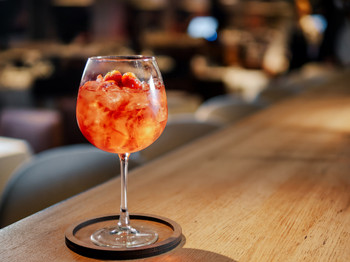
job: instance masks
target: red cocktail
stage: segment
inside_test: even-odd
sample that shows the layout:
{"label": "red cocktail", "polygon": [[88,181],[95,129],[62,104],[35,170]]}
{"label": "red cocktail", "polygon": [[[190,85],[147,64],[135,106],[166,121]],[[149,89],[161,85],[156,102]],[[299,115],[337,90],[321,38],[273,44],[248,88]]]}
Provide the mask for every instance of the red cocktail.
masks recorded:
{"label": "red cocktail", "polygon": [[153,244],[158,238],[158,233],[144,226],[131,227],[127,203],[127,182],[128,160],[130,153],[136,152],[145,148],[154,142],[164,130],[167,120],[167,103],[165,90],[161,75],[154,57],[136,56],[108,56],[106,57],[93,57],[88,59],[82,78],[78,95],[76,113],[79,127],[84,136],[94,145],[102,150],[118,154],[121,167],[121,202],[119,220],[116,226],[99,229],[91,235],[91,241],[96,245],[121,249],[138,247]]}
{"label": "red cocktail", "polygon": [[159,79],[153,79],[151,87],[149,83],[139,80],[133,73],[127,72],[122,75],[119,71],[113,71],[108,73],[104,76],[100,75],[94,80],[86,82],[80,87],[77,102],[77,120],[82,133],[91,143],[102,150],[114,153],[131,153],[136,152],[145,148],[155,141],[160,135],[164,129],[167,119],[167,104],[164,85]]}

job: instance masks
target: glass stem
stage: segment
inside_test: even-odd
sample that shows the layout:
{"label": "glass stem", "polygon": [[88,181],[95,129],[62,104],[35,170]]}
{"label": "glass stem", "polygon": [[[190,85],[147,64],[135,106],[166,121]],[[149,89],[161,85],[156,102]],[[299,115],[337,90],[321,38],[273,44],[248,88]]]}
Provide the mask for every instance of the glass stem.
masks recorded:
{"label": "glass stem", "polygon": [[128,169],[128,165],[129,153],[124,153],[126,154],[120,154],[118,155],[120,160],[121,174],[121,196],[120,215],[118,225],[122,230],[129,230],[131,229],[130,225],[130,221],[128,209],[127,204],[127,187]]}

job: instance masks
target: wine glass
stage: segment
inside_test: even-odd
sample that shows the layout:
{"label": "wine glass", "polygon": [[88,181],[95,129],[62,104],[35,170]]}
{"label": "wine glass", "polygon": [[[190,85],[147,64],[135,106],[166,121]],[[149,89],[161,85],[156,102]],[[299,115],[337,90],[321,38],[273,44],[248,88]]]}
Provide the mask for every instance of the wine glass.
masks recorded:
{"label": "wine glass", "polygon": [[168,113],[165,89],[160,71],[154,57],[148,56],[101,56],[99,57],[92,57],[88,59],[83,73],[78,94],[76,113],[79,128],[88,141],[98,148],[105,151],[118,154],[121,168],[121,202],[119,220],[116,226],[108,228],[99,229],[91,235],[91,241],[96,245],[115,248],[128,248],[149,245],[157,241],[158,237],[157,233],[143,226],[138,228],[131,226],[127,203],[127,184],[128,162],[130,154],[142,150],[151,144],[160,136],[164,129],[167,121]]}

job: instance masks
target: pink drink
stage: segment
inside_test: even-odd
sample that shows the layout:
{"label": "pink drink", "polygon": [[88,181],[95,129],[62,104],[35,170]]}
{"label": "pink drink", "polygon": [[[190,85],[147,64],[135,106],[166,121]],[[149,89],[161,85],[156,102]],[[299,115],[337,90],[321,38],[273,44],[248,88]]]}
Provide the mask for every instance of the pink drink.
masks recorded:
{"label": "pink drink", "polygon": [[88,140],[91,143],[102,150],[114,153],[131,153],[142,150],[154,142],[160,135],[164,129],[167,121],[167,103],[164,85],[156,79],[153,79],[152,84],[148,84],[139,80],[131,73],[126,73],[122,76],[118,71],[114,71],[107,74],[104,79],[100,74],[95,81],[89,81],[85,83],[80,87],[77,101],[77,120],[82,133]]}

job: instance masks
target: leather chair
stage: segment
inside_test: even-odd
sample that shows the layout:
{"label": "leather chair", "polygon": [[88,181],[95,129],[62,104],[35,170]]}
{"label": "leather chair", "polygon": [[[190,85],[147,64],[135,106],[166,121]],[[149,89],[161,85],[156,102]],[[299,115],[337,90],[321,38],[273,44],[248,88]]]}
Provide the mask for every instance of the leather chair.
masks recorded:
{"label": "leather chair", "polygon": [[196,118],[201,121],[210,121],[219,123],[225,125],[235,122],[249,115],[254,113],[263,108],[263,105],[259,103],[248,102],[241,99],[232,95],[221,95],[209,99],[200,105],[198,109],[196,110],[195,115]]}
{"label": "leather chair", "polygon": [[[67,146],[59,147],[41,152],[35,156],[28,162],[22,165],[12,176],[6,185],[1,198],[0,207],[0,227],[3,227],[45,208],[113,178],[120,174],[120,168],[118,155],[104,152],[89,144],[78,144]],[[129,170],[139,164],[131,158],[129,164]]]}
{"label": "leather chair", "polygon": [[145,149],[139,152],[137,157],[142,161],[148,161],[156,158],[179,147],[191,142],[220,128],[222,126],[216,123],[199,121],[193,117],[191,117],[187,114],[182,115],[175,116],[177,117],[170,118],[163,132],[159,138],[155,142]]}

